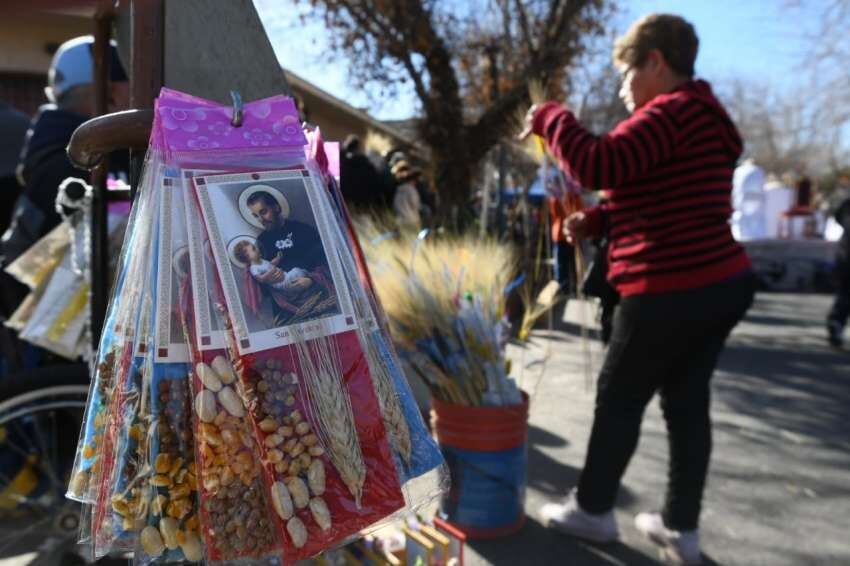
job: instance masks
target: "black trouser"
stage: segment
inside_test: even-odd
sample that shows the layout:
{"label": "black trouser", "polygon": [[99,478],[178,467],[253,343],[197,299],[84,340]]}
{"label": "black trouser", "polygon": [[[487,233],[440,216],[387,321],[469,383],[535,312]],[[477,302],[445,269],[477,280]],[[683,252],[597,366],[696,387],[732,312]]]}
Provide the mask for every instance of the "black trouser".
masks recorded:
{"label": "black trouser", "polygon": [[568,298],[574,296],[577,286],[576,280],[575,249],[572,245],[566,242],[553,242],[554,270],[554,277],[561,286],[561,290]]}
{"label": "black trouser", "polygon": [[[840,329],[844,328],[850,316],[850,257],[840,257],[838,263],[836,271],[838,282],[835,299],[831,310],[828,316],[828,322],[833,322],[838,324]],[[849,252],[846,256],[850,256]]]}
{"label": "black trouser", "polygon": [[703,288],[682,292],[624,297],[617,308],[611,340],[599,378],[594,421],[584,468],[580,477],[577,497],[582,508],[591,513],[605,513],[613,508],[621,478],[637,445],[644,409],[655,393],[660,392],[662,409],[668,432],[670,455],[667,496],[662,516],[669,529],[690,530],[697,528],[703,490],[711,451],[710,400],[709,382],[727,337],[753,302],[755,284],[752,275],[748,272],[729,280]]}

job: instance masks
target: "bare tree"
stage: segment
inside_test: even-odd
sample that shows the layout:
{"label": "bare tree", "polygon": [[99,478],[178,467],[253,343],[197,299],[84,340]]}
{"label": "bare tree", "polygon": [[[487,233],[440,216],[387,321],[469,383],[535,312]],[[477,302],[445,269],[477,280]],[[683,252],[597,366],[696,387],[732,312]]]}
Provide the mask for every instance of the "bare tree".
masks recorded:
{"label": "bare tree", "polygon": [[467,200],[476,165],[499,140],[510,133],[517,110],[528,103],[527,82],[534,78],[549,84],[563,84],[564,68],[577,59],[591,39],[600,35],[613,0],[474,0],[462,6],[447,0],[297,0],[313,7],[331,32],[333,52],[345,54],[351,62],[351,78],[362,86],[378,84],[389,89],[400,83],[411,84],[421,107],[421,138],[430,147],[433,179],[446,204],[459,205]]}
{"label": "bare tree", "polygon": [[847,149],[843,139],[843,123],[828,118],[831,110],[812,103],[806,92],[800,91],[786,93],[774,90],[763,84],[754,84],[752,80],[738,79],[720,87],[719,94],[742,135],[746,154],[768,171],[777,174],[788,172],[806,173],[816,178],[829,178],[847,164]]}

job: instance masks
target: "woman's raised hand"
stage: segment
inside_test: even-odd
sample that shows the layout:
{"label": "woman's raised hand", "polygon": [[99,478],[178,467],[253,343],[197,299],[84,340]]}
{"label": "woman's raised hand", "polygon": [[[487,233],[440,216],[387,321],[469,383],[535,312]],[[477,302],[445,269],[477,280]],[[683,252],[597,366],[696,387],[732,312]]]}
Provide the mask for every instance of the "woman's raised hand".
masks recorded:
{"label": "woman's raised hand", "polygon": [[571,214],[564,223],[563,228],[564,233],[567,238],[568,242],[572,244],[584,238],[587,234],[589,221],[587,215],[583,212],[579,211]]}
{"label": "woman's raised hand", "polygon": [[528,110],[525,116],[523,129],[517,137],[517,139],[521,141],[524,140],[532,134],[533,126],[533,121],[534,115],[538,108],[538,105],[534,104]]}

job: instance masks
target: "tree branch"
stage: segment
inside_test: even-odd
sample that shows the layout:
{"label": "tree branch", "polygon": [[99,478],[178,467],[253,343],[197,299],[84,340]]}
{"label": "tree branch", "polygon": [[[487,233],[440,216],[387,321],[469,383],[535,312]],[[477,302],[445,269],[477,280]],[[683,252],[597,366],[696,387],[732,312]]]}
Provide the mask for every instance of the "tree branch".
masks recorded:
{"label": "tree branch", "polygon": [[515,0],[514,2],[518,15],[518,19],[524,42],[528,51],[531,61],[535,61],[537,57],[537,51],[532,40],[529,25],[528,16],[523,3],[523,0]]}

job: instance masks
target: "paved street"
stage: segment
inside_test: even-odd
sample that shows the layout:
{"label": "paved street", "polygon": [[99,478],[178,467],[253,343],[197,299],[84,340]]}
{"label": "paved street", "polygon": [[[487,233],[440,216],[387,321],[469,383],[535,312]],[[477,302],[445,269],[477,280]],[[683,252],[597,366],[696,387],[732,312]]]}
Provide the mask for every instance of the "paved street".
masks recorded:
{"label": "paved street", "polygon": [[[746,321],[737,328],[723,356],[713,386],[714,451],[702,524],[703,547],[708,564],[769,565],[850,564],[850,434],[850,355],[826,348],[822,321],[832,298],[824,295],[761,294]],[[574,485],[583,461],[592,416],[593,395],[582,367],[588,353],[574,324],[560,324],[555,331],[537,331],[525,352],[513,346],[511,352],[518,375],[524,358],[523,386],[532,394],[529,455],[528,523],[520,534],[507,539],[473,543],[471,565],[558,564],[592,565],[657,564],[655,549],[637,535],[631,520],[636,511],[660,507],[666,475],[667,446],[664,427],[657,401],[648,409],[638,450],[624,479],[617,510],[623,543],[604,547],[588,546],[542,528],[537,509],[547,498],[561,496]],[[601,352],[594,341],[591,354],[595,371],[601,361]]]}
{"label": "paved street", "polygon": [[[850,353],[837,353],[825,347],[822,319],[831,299],[825,295],[760,295],[746,322],[738,326],[724,354],[714,382],[714,454],[703,518],[703,545],[709,564],[740,565],[827,565],[850,564],[850,428]],[[588,546],[542,528],[537,510],[546,498],[560,496],[574,485],[583,460],[591,420],[593,396],[582,365],[589,354],[596,370],[602,358],[596,341],[589,352],[584,348],[576,325],[560,323],[555,331],[537,331],[527,349],[511,347],[516,375],[522,373],[523,385],[532,395],[529,459],[528,522],[520,534],[504,539],[471,544],[469,565],[657,565],[654,547],[637,536],[630,519],[636,511],[660,506],[666,472],[666,437],[657,402],[648,410],[638,451],[626,475],[617,511],[624,543],[603,547]],[[0,560],[2,566],[21,566],[32,562],[32,556]]]}

